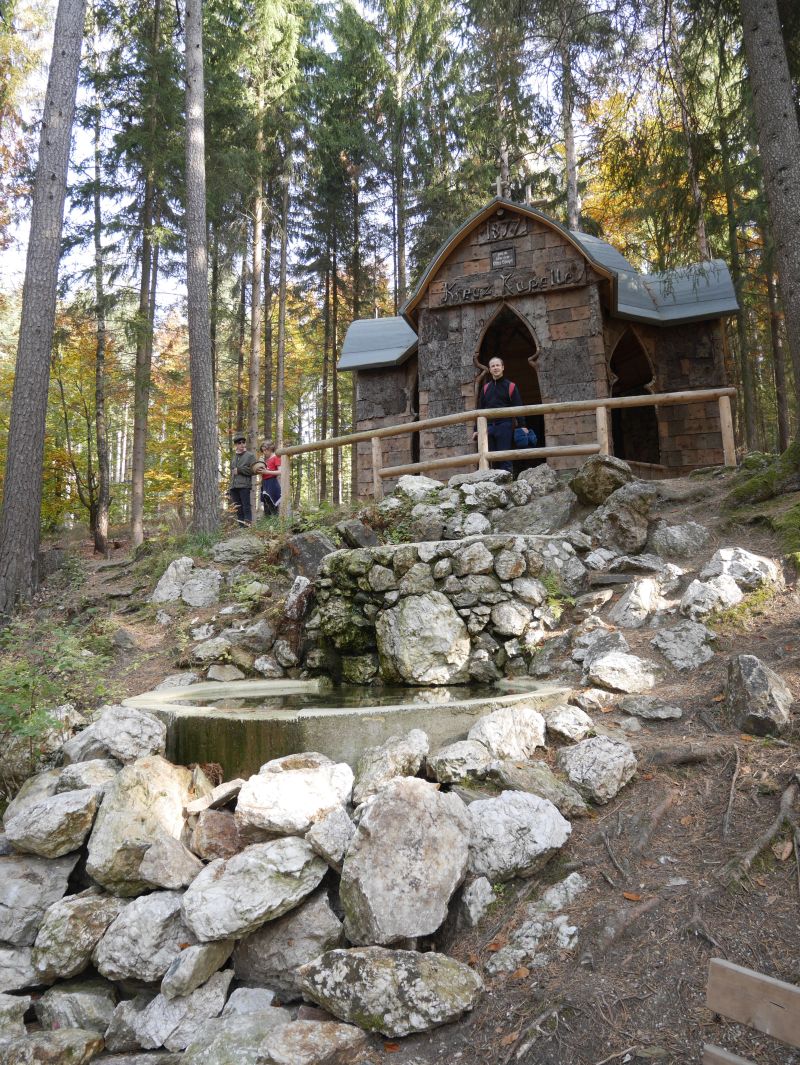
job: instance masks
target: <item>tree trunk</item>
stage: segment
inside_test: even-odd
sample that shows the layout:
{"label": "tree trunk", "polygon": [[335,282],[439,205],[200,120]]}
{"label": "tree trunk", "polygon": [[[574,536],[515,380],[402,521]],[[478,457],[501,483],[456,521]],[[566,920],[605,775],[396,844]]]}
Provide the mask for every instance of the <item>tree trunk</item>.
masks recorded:
{"label": "tree trunk", "polygon": [[287,286],[288,213],[289,209],[289,176],[286,175],[283,182],[279,279],[278,338],[276,396],[276,446],[281,449],[284,439],[285,367],[285,337]]}
{"label": "tree trunk", "polygon": [[[791,81],[776,0],[741,0],[744,43],[752,92],[758,142],[771,221],[788,344],[794,367],[800,366],[800,130],[794,105]],[[795,373],[795,394],[800,405],[800,375]]]}
{"label": "tree trunk", "polygon": [[186,59],[186,216],[188,316],[194,474],[194,502],[193,525],[198,532],[213,533],[219,525],[219,492],[217,458],[218,451],[210,334],[206,221],[203,50],[202,37],[202,0],[188,0],[185,11]]}
{"label": "tree trunk", "polygon": [[68,162],[85,14],[85,0],[59,0],[41,131],[38,163],[35,176],[14,385],[12,398],[2,513],[0,520],[0,615],[10,614],[18,600],[29,600],[38,585],[38,561],[45,429],[52,342],[55,320],[56,292]]}
{"label": "tree trunk", "polygon": [[580,204],[578,190],[578,170],[573,121],[574,99],[574,88],[569,49],[566,44],[562,44],[560,50],[562,81],[562,123],[565,147],[567,208],[567,227],[571,230],[578,230],[580,226]]}
{"label": "tree trunk", "polygon": [[[262,324],[261,315],[261,293],[263,238],[263,183],[262,162],[264,150],[264,143],[260,97],[258,103],[258,122],[256,140],[257,171],[253,202],[254,214],[251,273],[254,281],[251,298],[251,314],[250,353],[248,373],[248,441],[250,449],[257,453],[259,432],[258,409],[260,394],[260,363]],[[256,514],[258,503],[258,477],[252,480],[251,499],[252,512]]]}
{"label": "tree trunk", "polygon": [[[331,328],[332,362],[331,370],[332,378],[332,434],[334,438],[340,435],[340,417],[337,362],[338,358],[338,277],[337,244],[336,232],[334,231],[332,241],[331,272],[332,305]],[[341,449],[334,447],[332,459],[332,501],[335,505],[339,505],[341,501]]]}
{"label": "tree trunk", "polygon": [[244,394],[243,390],[245,337],[246,325],[246,313],[247,263],[247,246],[242,253],[242,266],[238,320],[237,371],[236,420],[235,430],[242,430],[244,423]]}
{"label": "tree trunk", "polygon": [[[331,331],[330,292],[330,269],[326,267],[325,278],[324,307],[323,311],[324,321],[324,334],[323,359],[321,409],[321,438],[326,440],[328,431],[328,393]],[[319,492],[320,502],[328,499],[327,451],[323,449],[319,453],[320,457]]]}
{"label": "tree trunk", "polygon": [[264,279],[264,412],[263,422],[265,439],[273,440],[273,395],[272,388],[273,366],[273,344],[272,313],[273,294],[271,274],[273,221],[270,211],[270,218],[265,228]]}
{"label": "tree trunk", "polygon": [[210,335],[212,366],[212,376],[215,394],[215,406],[216,401],[218,374],[217,361],[217,346],[219,303],[219,241],[218,224],[215,222],[211,224],[212,240],[211,269]]}
{"label": "tree trunk", "polygon": [[[357,178],[353,184],[353,251],[352,262],[353,320],[359,319],[361,314],[362,289],[362,264],[360,230],[360,220],[361,216],[360,207],[359,188]],[[356,499],[358,490],[358,445],[354,444],[350,446],[351,468],[350,489],[351,499]],[[353,370],[351,374],[352,392],[351,421],[351,433],[356,431],[356,394],[357,372]]]}
{"label": "tree trunk", "polygon": [[775,383],[778,432],[778,446],[780,452],[784,452],[790,443],[789,409],[785,354],[782,335],[777,283],[772,265],[772,252],[767,257],[766,280],[767,287],[774,377]]}
{"label": "tree trunk", "polygon": [[98,480],[95,519],[93,530],[95,552],[106,555],[108,551],[108,529],[110,494],[109,453],[106,410],[105,375],[106,333],[103,253],[102,240],[100,126],[100,102],[96,99],[94,114],[94,185],[93,192],[94,226],[96,319],[95,413],[95,427],[98,462]]}
{"label": "tree trunk", "polygon": [[[144,536],[144,484],[146,460],[146,448],[152,349],[149,334],[149,325],[151,318],[150,296],[153,253],[153,227],[156,194],[154,167],[149,156],[145,162],[145,185],[142,209],[142,233],[141,270],[136,335],[136,353],[134,377],[134,411],[131,479],[131,539],[134,547],[142,543]],[[161,0],[154,0],[153,23],[150,46],[150,77],[157,78],[156,58],[159,50],[161,19]],[[156,136],[158,116],[155,97],[157,90],[150,84],[148,102],[148,144],[153,145]]]}

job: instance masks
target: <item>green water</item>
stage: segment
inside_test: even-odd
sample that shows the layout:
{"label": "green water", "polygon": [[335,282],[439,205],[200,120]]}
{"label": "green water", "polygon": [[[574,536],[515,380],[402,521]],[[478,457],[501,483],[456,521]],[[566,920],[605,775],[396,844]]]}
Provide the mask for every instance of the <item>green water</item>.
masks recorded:
{"label": "green water", "polygon": [[233,696],[192,698],[190,689],[185,700],[195,706],[208,707],[217,711],[256,712],[274,711],[280,713],[315,709],[396,706],[442,706],[474,699],[488,699],[498,695],[498,690],[492,686],[416,688],[395,686],[387,687],[380,686],[370,687],[354,685],[331,687],[318,693],[309,692],[279,695],[269,698],[263,696],[243,697]]}

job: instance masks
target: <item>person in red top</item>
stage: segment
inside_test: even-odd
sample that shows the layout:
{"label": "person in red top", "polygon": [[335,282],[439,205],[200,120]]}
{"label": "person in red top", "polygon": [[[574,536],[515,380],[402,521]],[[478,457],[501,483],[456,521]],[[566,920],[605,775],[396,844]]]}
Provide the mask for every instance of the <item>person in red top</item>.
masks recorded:
{"label": "person in red top", "polygon": [[261,498],[266,516],[277,514],[281,498],[280,475],[281,459],[275,453],[275,447],[273,441],[266,441],[261,444],[261,453],[266,466],[266,472],[262,475]]}

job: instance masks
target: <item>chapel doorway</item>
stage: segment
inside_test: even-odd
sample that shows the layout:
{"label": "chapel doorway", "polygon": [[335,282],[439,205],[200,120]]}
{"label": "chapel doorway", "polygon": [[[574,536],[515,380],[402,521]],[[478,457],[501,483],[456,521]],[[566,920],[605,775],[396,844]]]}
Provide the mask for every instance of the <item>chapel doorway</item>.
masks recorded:
{"label": "chapel doorway", "polygon": [[[660,452],[658,422],[655,406],[611,410],[611,420],[613,452],[616,457],[629,461],[660,464]],[[641,343],[632,330],[627,329],[615,346],[609,365],[611,380],[611,397],[618,397],[650,394],[654,376],[651,363]]]}
{"label": "chapel doorway", "polygon": [[[476,395],[476,407],[480,390],[489,379],[488,362],[493,355],[498,355],[504,360],[506,378],[515,383],[520,393],[521,400],[525,405],[542,403],[542,399],[538,376],[534,365],[537,349],[535,338],[523,319],[507,306],[503,306],[486,330],[481,341],[478,358],[483,373],[478,377]],[[545,446],[545,416],[537,415],[525,418],[525,426],[536,431],[538,447]],[[535,463],[521,462],[517,464],[521,470]]]}

